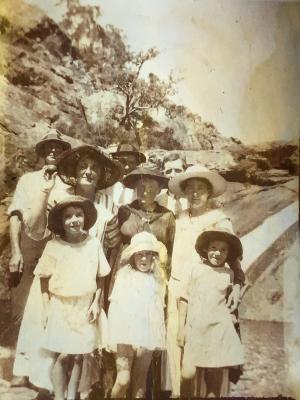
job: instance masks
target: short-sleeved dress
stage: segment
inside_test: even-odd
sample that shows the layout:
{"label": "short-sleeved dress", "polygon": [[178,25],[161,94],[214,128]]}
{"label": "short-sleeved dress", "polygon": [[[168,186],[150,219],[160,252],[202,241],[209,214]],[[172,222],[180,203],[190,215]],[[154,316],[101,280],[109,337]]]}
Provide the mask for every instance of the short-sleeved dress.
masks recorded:
{"label": "short-sleeved dress", "polygon": [[158,282],[152,273],[141,272],[132,268],[128,263],[118,271],[114,287],[110,299],[110,304],[108,312],[108,339],[112,350],[116,350],[116,344],[126,344],[131,345],[135,348],[142,348],[150,350],[161,349],[165,349],[165,339],[164,302],[164,285]]}
{"label": "short-sleeved dress", "polygon": [[87,318],[87,312],[92,302],[93,296],[97,288],[96,278],[106,276],[110,271],[108,263],[104,264],[99,261],[102,256],[102,249],[101,245],[97,239],[88,235],[84,241],[77,243],[68,243],[59,238],[55,238],[48,242],[35,270],[35,275],[41,278],[49,278],[49,282],[50,302],[47,323],[42,341],[42,347],[53,352],[72,354],[84,354],[89,353],[97,348],[97,327],[96,323],[90,324]]}
{"label": "short-sleeved dress", "polygon": [[226,294],[232,282],[232,273],[229,267],[213,267],[206,263],[199,256],[199,261],[191,265],[190,272],[183,283],[181,297],[188,302],[188,307],[185,331],[185,342],[183,360],[195,366],[205,368],[220,368],[241,365],[244,363],[243,351],[240,339],[234,327],[231,315],[226,303]]}

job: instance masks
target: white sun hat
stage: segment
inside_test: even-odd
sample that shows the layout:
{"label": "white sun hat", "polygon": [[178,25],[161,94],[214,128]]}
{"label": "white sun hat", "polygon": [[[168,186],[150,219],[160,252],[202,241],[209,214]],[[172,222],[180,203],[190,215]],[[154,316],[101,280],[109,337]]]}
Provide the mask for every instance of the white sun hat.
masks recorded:
{"label": "white sun hat", "polygon": [[144,231],[134,235],[131,240],[130,244],[123,252],[121,258],[123,260],[129,260],[132,255],[138,252],[145,251],[150,251],[158,254],[160,262],[164,264],[167,262],[167,250],[165,246],[162,242],[158,241],[156,237],[152,234],[148,232]]}
{"label": "white sun hat", "polygon": [[189,179],[194,178],[198,178],[205,179],[211,184],[212,188],[212,192],[211,197],[215,197],[219,196],[225,192],[227,186],[227,182],[222,176],[215,172],[211,171],[205,167],[200,165],[194,165],[187,168],[185,171],[170,179],[169,184],[169,190],[173,193],[179,197],[184,197],[184,193],[182,189],[182,184]]}

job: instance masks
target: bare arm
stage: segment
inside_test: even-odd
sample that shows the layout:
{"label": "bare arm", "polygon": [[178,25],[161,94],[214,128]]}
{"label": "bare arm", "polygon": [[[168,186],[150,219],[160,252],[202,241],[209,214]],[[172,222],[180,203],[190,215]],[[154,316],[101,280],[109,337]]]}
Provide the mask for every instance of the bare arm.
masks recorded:
{"label": "bare arm", "polygon": [[22,223],[19,216],[15,214],[13,214],[10,218],[10,234],[11,254],[11,258],[9,264],[10,273],[11,272],[21,272],[23,269],[23,257],[21,252],[20,243],[20,239],[21,229]]}
{"label": "bare arm", "polygon": [[178,328],[177,341],[179,347],[183,347],[184,345],[184,329],[186,321],[187,312],[188,304],[186,300],[182,298],[180,298],[179,304],[179,308],[178,312],[179,314]]}
{"label": "bare arm", "polygon": [[88,311],[88,319],[90,323],[91,323],[95,322],[98,317],[100,313],[100,306],[102,290],[103,290],[104,280],[103,278],[97,277],[97,288],[94,297],[93,301]]}
{"label": "bare arm", "polygon": [[46,327],[48,316],[48,311],[50,299],[49,292],[48,287],[49,289],[49,278],[40,278],[40,282],[42,295],[43,307],[43,324],[44,328]]}

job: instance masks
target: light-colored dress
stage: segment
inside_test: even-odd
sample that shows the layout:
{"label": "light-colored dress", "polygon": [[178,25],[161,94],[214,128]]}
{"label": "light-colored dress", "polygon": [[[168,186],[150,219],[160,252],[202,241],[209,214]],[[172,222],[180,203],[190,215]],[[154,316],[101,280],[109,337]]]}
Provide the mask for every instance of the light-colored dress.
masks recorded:
{"label": "light-colored dress", "polygon": [[47,350],[60,353],[75,354],[83,354],[90,353],[98,347],[97,338],[97,328],[96,323],[90,324],[87,318],[87,312],[92,302],[93,296],[97,289],[96,278],[105,276],[111,271],[108,263],[99,262],[102,258],[102,246],[96,238],[88,236],[84,241],[77,243],[69,243],[64,241],[59,238],[55,238],[48,242],[35,270],[34,274],[41,278],[49,278],[49,285],[50,301],[47,325],[43,334],[42,347]]}
{"label": "light-colored dress", "polygon": [[222,368],[232,366],[242,365],[244,361],[243,351],[240,339],[234,327],[230,311],[226,304],[226,295],[233,279],[233,274],[229,267],[213,267],[202,261],[200,256],[198,262],[191,265],[190,272],[185,278],[182,287],[181,298],[185,299],[188,303],[187,317],[185,328],[185,343],[183,361],[195,366],[203,368]]}
{"label": "light-colored dress", "polygon": [[110,304],[108,314],[108,335],[110,346],[115,352],[117,344],[126,344],[131,345],[135,348],[142,348],[150,350],[161,349],[165,349],[165,336],[164,305],[164,286],[157,281],[152,273],[146,273],[133,269],[128,263],[118,271],[113,290],[110,297]]}
{"label": "light-colored dress", "polygon": [[[30,382],[38,387],[42,387],[52,391],[53,388],[50,375],[53,360],[53,354],[41,347],[41,338],[44,332],[42,321],[43,304],[39,277],[35,277],[31,285],[19,333],[13,372],[15,376],[28,376]],[[96,237],[101,244],[103,244],[104,233],[107,223],[114,215],[114,206],[112,200],[107,195],[97,194],[94,204],[97,210],[97,220],[93,227],[88,231],[90,235]],[[104,344],[107,340],[107,333],[104,331],[107,324],[107,319],[104,311],[102,308],[99,318],[99,324],[101,327],[101,340]],[[80,384],[83,392],[89,384],[90,377],[85,379],[85,384]],[[74,193],[72,187],[69,187],[63,198]],[[108,263],[103,250],[102,255],[102,264]],[[84,371],[82,375],[88,375]]]}
{"label": "light-colored dress", "polygon": [[[173,396],[180,396],[180,388],[181,370],[180,366],[181,360],[182,350],[177,344],[178,320],[178,303],[181,290],[181,283],[189,273],[189,268],[194,262],[198,262],[199,256],[195,249],[195,243],[197,238],[202,231],[206,229],[212,229],[217,224],[221,222],[231,224],[227,216],[221,211],[217,209],[212,209],[199,216],[191,217],[187,210],[183,211],[176,220],[176,227],[172,257],[171,272],[171,276],[168,286],[167,326],[167,362],[163,384],[165,390],[171,390]],[[187,265],[187,259],[189,262]]]}

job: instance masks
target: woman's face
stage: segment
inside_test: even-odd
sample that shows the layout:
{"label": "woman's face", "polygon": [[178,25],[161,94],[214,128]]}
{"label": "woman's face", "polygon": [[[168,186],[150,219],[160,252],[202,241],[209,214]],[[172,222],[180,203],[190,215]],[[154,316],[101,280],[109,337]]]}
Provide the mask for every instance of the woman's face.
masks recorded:
{"label": "woman's face", "polygon": [[154,253],[150,251],[141,251],[134,254],[134,261],[136,269],[137,269],[141,272],[150,272],[152,268],[153,263],[155,258],[155,253]]}
{"label": "woman's face", "polygon": [[99,179],[103,176],[103,167],[99,162],[88,156],[84,156],[79,160],[77,164],[76,171],[77,185],[86,186],[91,186],[96,187]]}
{"label": "woman's face", "polygon": [[189,178],[184,184],[183,190],[184,194],[188,201],[190,206],[198,206],[205,205],[210,195],[210,190],[209,186],[205,181],[200,178]]}
{"label": "woman's face", "polygon": [[65,233],[70,236],[76,236],[82,233],[84,226],[84,212],[81,207],[69,206],[62,210],[62,221]]}
{"label": "woman's face", "polygon": [[145,206],[153,204],[157,195],[160,193],[160,186],[159,182],[155,179],[148,177],[144,177],[140,179],[139,179],[136,185],[137,197],[138,200]]}

